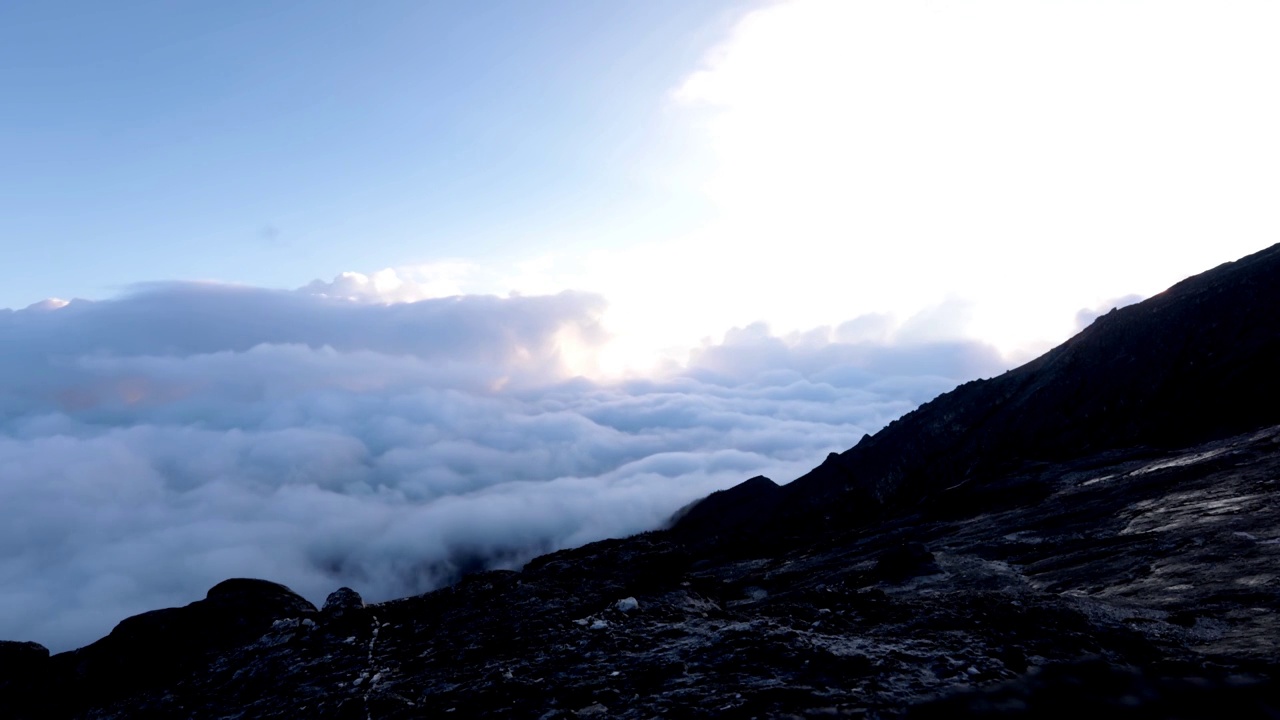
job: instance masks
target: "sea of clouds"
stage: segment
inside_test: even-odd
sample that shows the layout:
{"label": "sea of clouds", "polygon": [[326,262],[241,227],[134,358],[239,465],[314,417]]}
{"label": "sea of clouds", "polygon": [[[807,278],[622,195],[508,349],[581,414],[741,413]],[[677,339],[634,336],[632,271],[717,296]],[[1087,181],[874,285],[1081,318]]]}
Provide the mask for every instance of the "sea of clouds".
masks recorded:
{"label": "sea of clouds", "polygon": [[549,296],[461,296],[392,303],[368,288],[352,294],[347,277],[290,292],[210,283],[154,284],[107,301],[46,302],[0,316],[0,639],[36,640],[59,652],[93,641],[128,615],[200,599],[209,587],[230,576],[262,577],[285,583],[318,604],[336,587],[350,585],[372,602],[425,592],[479,567],[515,567],[543,552],[659,527],[678,507],[759,473],[785,482],[960,381],[997,373],[1007,364],[994,349],[976,342],[928,340],[877,315],[857,318],[840,326],[777,337],[761,324],[737,329],[692,351],[688,363],[642,378],[595,380],[572,376],[565,359],[606,344],[600,296],[568,292]]}

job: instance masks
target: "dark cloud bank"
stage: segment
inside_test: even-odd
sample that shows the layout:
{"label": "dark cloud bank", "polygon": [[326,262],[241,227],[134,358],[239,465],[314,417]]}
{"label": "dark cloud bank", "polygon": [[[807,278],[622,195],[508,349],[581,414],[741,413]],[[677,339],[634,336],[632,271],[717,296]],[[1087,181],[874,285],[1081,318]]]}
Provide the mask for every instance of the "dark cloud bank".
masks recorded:
{"label": "dark cloud bank", "polygon": [[730,331],[724,342],[695,351],[688,368],[656,379],[601,383],[566,377],[558,344],[568,333],[587,346],[605,340],[597,322],[604,301],[584,294],[506,298],[468,296],[390,305],[354,302],[315,294],[204,284],[153,285],[118,299],[0,313],[0,639],[33,639],[60,651],[92,641],[131,613],[190,602],[227,576],[259,576],[284,582],[316,602],[341,584],[355,587],[370,600],[382,600],[430,590],[479,564],[514,567],[540,552],[653,528],[686,502],[759,473],[787,481],[957,382],[1003,370],[1003,359],[987,346],[966,342],[930,342],[891,332],[884,318],[868,316],[836,328],[779,338],[760,325]]}

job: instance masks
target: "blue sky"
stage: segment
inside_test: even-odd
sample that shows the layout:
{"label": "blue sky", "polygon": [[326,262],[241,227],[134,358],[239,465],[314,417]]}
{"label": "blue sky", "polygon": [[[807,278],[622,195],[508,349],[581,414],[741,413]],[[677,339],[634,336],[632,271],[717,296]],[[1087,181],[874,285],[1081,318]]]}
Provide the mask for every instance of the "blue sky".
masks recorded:
{"label": "blue sky", "polygon": [[605,325],[617,340],[603,366],[617,373],[687,360],[689,350],[760,321],[780,333],[807,332],[875,312],[939,338],[978,338],[1016,359],[1029,357],[1073,333],[1076,315],[1132,295],[1150,296],[1182,277],[1277,242],[1280,223],[1268,208],[1279,189],[1280,103],[1272,92],[1280,62],[1278,10],[1262,0],[1233,0],[1214,8],[1186,0],[1069,4],[986,0],[955,4],[831,0],[586,2],[61,2],[6,4],[0,17],[0,252],[7,270],[0,307],[20,308],[47,298],[110,298],[146,281],[205,280],[290,289],[352,273],[402,287],[398,300],[446,294],[592,292],[606,297]]}
{"label": "blue sky", "polygon": [[651,0],[643,2],[308,2],[128,3],[66,2],[6,4],[0,10],[0,166],[0,245],[11,274],[0,295],[0,306],[19,307],[47,297],[101,297],[143,280],[210,279],[289,287],[345,270],[381,268],[467,254],[518,254],[530,244],[581,245],[609,233],[611,242],[625,242],[630,233],[669,233],[705,212],[698,198],[664,180],[664,163],[683,163],[680,133],[671,128],[664,97],[744,7],[741,3]]}

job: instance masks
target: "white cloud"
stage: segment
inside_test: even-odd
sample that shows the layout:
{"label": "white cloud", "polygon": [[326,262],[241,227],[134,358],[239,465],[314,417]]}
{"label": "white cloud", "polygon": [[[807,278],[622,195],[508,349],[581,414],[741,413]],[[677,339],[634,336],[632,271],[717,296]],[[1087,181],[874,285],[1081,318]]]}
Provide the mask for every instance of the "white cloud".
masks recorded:
{"label": "white cloud", "polygon": [[576,353],[601,346],[601,298],[584,294],[508,298],[460,296],[401,303],[205,284],[162,284],[113,300],[0,314],[5,382],[0,411],[0,637],[41,641],[58,650],[92,641],[128,614],[193,601],[226,576],[258,576],[284,582],[317,602],[339,585],[351,585],[374,601],[429,590],[475,564],[517,565],[538,552],[653,528],[686,502],[760,473],[786,481],[957,381],[999,370],[1002,362],[989,347],[954,341],[912,342],[887,318],[864,318],[842,326],[777,336],[761,325],[746,326],[698,349],[687,366],[660,377],[602,382],[572,377],[561,356],[566,328],[577,334]]}
{"label": "white cloud", "polygon": [[301,292],[324,297],[363,302],[395,303],[462,295],[480,269],[469,263],[458,260],[395,268],[387,268],[367,275],[359,272],[343,272],[328,282],[317,280],[302,288]]}
{"label": "white cloud", "polygon": [[1280,97],[1264,90],[1280,83],[1280,6],[1259,0],[1213,3],[1161,0],[1068,3],[1045,0],[979,0],[954,4],[922,0],[790,0],[756,10],[672,94],[677,105],[696,117],[715,156],[704,187],[721,212],[720,224],[679,252],[717,262],[694,264],[703,271],[715,267],[718,300],[779,328],[794,329],[852,314],[886,312],[906,317],[950,297],[970,303],[965,333],[1009,350],[1040,340],[1062,341],[1073,328],[1075,310],[1129,293],[1154,294],[1182,277],[1270,245],[1280,233],[1272,199],[1279,193]]}

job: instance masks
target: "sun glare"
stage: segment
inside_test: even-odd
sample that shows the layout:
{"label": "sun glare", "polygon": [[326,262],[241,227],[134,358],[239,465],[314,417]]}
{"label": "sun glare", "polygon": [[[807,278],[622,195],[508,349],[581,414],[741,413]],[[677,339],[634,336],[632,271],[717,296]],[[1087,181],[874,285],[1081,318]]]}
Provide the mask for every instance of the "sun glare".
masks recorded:
{"label": "sun glare", "polygon": [[1280,98],[1266,91],[1280,55],[1270,33],[1279,23],[1238,24],[1237,9],[1280,19],[1280,7],[1256,3],[1125,2],[1121,3],[979,2],[961,3],[796,0],[757,10],[672,95],[698,118],[716,160],[705,189],[720,210],[720,221],[691,255],[721,259],[714,285],[726,306],[749,306],[781,329],[793,329],[800,318],[834,320],[874,311],[905,317],[957,298],[969,307],[963,324],[951,330],[991,342],[1007,351],[1067,335],[1076,311],[1131,293],[1150,295],[1190,273],[1269,245],[1280,231],[1275,218],[1260,215],[1279,190]]}

